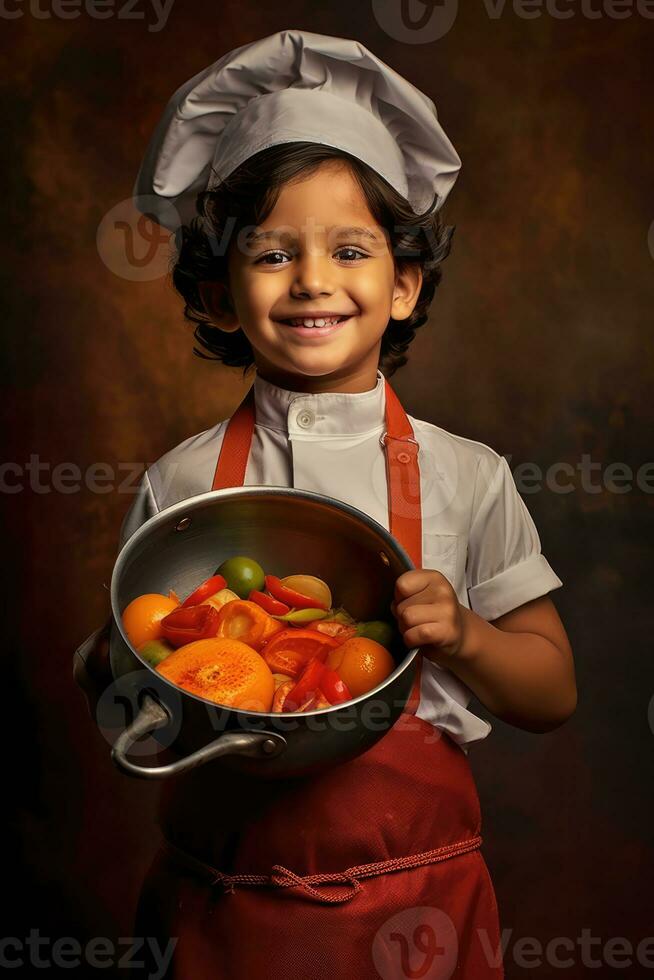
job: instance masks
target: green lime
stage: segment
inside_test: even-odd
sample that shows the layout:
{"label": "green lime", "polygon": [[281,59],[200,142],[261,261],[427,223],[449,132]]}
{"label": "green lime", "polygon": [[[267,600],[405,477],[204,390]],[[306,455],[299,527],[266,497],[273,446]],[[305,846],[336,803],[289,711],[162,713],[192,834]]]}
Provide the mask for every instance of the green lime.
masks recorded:
{"label": "green lime", "polygon": [[265,583],[265,574],[263,569],[255,560],[241,556],[235,556],[224,561],[216,570],[215,574],[221,575],[226,579],[227,587],[237,594],[242,599],[248,599],[250,592],[254,590],[263,591]]}
{"label": "green lime", "polygon": [[385,647],[390,649],[394,634],[394,627],[385,621],[370,621],[359,623],[357,630],[357,635],[371,639]]}
{"label": "green lime", "polygon": [[150,640],[143,644],[138,648],[138,652],[142,658],[148,662],[152,667],[156,667],[172,653],[173,649],[169,644],[162,640]]}

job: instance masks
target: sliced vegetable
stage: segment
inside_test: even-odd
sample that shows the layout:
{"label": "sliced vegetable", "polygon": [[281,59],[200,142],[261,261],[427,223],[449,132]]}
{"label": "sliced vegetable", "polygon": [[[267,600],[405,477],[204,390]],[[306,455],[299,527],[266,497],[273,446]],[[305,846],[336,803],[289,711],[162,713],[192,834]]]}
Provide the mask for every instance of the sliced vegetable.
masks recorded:
{"label": "sliced vegetable", "polygon": [[269,712],[273,701],[274,684],[271,672],[259,654],[240,641],[221,638],[215,638],[192,643],[174,652],[159,665],[157,671],[171,682],[194,694],[221,704],[249,711]]}
{"label": "sliced vegetable", "polygon": [[329,609],[329,605],[320,601],[313,597],[306,596],[292,589],[285,586],[279,578],[273,575],[265,575],[265,586],[268,592],[275,598],[291,607],[299,609],[308,608],[322,608]]}
{"label": "sliced vegetable", "polygon": [[239,596],[236,595],[236,593],[229,589],[223,587],[220,591],[204,600],[202,604],[208,604],[213,606],[219,612],[225,604],[235,600],[239,600]]}
{"label": "sliced vegetable", "polygon": [[214,575],[207,579],[183,601],[182,607],[186,607],[200,604],[226,587],[226,583],[225,578],[221,575]]}
{"label": "sliced vegetable", "polygon": [[324,662],[315,656],[307,663],[292,689],[287,694],[283,704],[283,712],[300,711],[306,702],[314,698],[319,689],[324,667]]}
{"label": "sliced vegetable", "polygon": [[[271,710],[273,712],[282,712],[284,703],[289,692],[293,689],[295,682],[290,678],[275,689]],[[273,675],[273,677],[279,676],[281,675]]]}
{"label": "sliced vegetable", "polygon": [[240,598],[246,600],[252,590],[263,591],[265,575],[263,568],[253,559],[242,556],[236,556],[228,559],[219,566],[215,574],[224,576],[228,588],[237,593]]}
{"label": "sliced vegetable", "polygon": [[356,635],[356,627],[346,625],[342,623],[334,621],[325,620],[323,621],[317,621],[307,624],[307,628],[314,629],[319,632],[338,639],[341,643]]}
{"label": "sliced vegetable", "polygon": [[280,579],[282,585],[287,588],[310,598],[316,598],[316,605],[322,608],[330,609],[332,602],[332,596],[328,585],[322,580],[315,576],[302,574],[295,574]]}
{"label": "sliced vegetable", "polygon": [[282,673],[296,679],[308,661],[314,656],[324,660],[331,651],[338,647],[339,643],[334,638],[323,635],[314,630],[293,628],[283,629],[263,646],[260,652],[274,673]]}
{"label": "sliced vegetable", "polygon": [[349,625],[356,625],[356,621],[342,605],[336,609],[331,609],[327,620],[338,622]]}
{"label": "sliced vegetable", "polygon": [[276,689],[283,684],[294,680],[290,676],[282,673],[273,673],[273,677],[275,684]]}
{"label": "sliced vegetable", "polygon": [[319,686],[322,693],[326,698],[329,704],[333,705],[342,703],[351,700],[352,696],[347,686],[340,677],[337,672],[325,664],[323,670]]}
{"label": "sliced vegetable", "polygon": [[284,622],[299,623],[306,623],[321,619],[328,615],[326,610],[314,608],[307,608],[305,609],[298,609],[292,610],[285,614],[276,616],[275,618]]}
{"label": "sliced vegetable", "polygon": [[200,640],[211,638],[217,635],[219,623],[219,613],[210,605],[198,605],[190,607],[179,607],[170,613],[161,620],[161,626],[162,634],[166,640],[176,648]]}
{"label": "sliced vegetable", "polygon": [[267,612],[272,615],[281,616],[290,611],[290,607],[284,603],[265,593],[255,590],[251,590],[248,600],[255,602],[259,605]]}
{"label": "sliced vegetable", "polygon": [[247,600],[238,599],[225,604],[218,613],[219,622],[217,632],[218,636],[233,639],[237,639],[258,651],[267,638],[281,629],[280,624],[269,616],[262,608],[255,603]]}

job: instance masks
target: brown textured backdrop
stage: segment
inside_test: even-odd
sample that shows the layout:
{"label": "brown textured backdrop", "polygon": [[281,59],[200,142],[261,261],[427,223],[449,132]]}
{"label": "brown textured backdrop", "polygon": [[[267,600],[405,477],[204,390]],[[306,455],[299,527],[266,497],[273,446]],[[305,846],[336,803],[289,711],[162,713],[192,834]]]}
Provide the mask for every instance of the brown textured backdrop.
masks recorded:
{"label": "brown textured backdrop", "polygon": [[[159,839],[153,825],[156,788],[118,775],[70,677],[74,646],[103,620],[120,521],[132,498],[128,493],[47,490],[57,463],[144,466],[186,437],[231,414],[245,390],[238,374],[194,357],[180,302],[166,278],[139,282],[117,277],[99,257],[95,236],[102,217],[129,194],[147,139],[173,89],[231,48],[288,26],[357,38],[431,96],[464,165],[445,214],[457,231],[432,316],[393,383],[410,413],[511,455],[510,464],[580,462],[584,452],[604,469],[615,461],[637,468],[652,458],[650,410],[654,265],[647,238],[652,221],[654,21],[641,16],[588,18],[573,2],[574,18],[520,17],[507,5],[501,18],[490,18],[482,0],[466,1],[449,33],[430,44],[402,44],[380,27],[369,2],[261,4],[249,1],[176,3],[163,30],[149,31],[145,20],[111,18],[43,18],[16,4],[23,16],[5,20],[2,82],[5,170],[4,408],[5,460],[23,467],[31,460],[45,465],[40,483],[13,468],[4,479],[24,489],[3,495],[10,584],[6,594],[5,674],[10,705],[4,743],[5,787],[14,807],[6,845],[21,886],[5,919],[7,934],[25,938],[30,926],[51,937],[129,936],[139,883]],[[650,584],[654,495],[636,487],[625,493],[584,490],[578,473],[572,493],[524,492],[547,556],[565,584],[554,596],[575,650],[580,701],[575,718],[554,733],[533,736],[495,721],[492,736],[470,752],[484,811],[485,847],[508,937],[507,977],[560,977],[560,967],[519,968],[511,950],[521,937],[578,939],[586,928],[603,941],[624,936],[635,944],[654,931],[652,911],[652,744],[647,710],[653,691]],[[597,975],[577,954],[567,976]],[[620,975],[649,976],[647,968],[632,966]]]}

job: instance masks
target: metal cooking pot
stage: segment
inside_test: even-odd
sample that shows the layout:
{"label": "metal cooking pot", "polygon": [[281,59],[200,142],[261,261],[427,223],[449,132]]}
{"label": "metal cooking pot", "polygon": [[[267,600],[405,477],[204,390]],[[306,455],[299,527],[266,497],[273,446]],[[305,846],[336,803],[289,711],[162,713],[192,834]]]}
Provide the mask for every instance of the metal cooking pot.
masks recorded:
{"label": "metal cooking pot", "polygon": [[[117,683],[129,686],[139,709],[136,719],[116,738],[111,759],[125,773],[143,778],[166,778],[219,758],[224,765],[264,777],[282,777],[306,774],[351,759],[373,746],[394,724],[406,705],[415,675],[417,647],[408,652],[399,635],[392,651],[397,666],[390,676],[374,689],[341,706],[288,714],[247,712],[219,705],[175,686],[153,668],[130,646],[122,626],[121,613],[132,599],[147,592],[166,593],[172,588],[183,598],[230,556],[244,555],[257,560],[267,572],[281,577],[298,573],[314,574],[329,583],[335,606],[343,605],[356,620],[391,619],[390,607],[397,577],[414,566],[404,549],[386,529],[357,508],[318,493],[287,488],[257,486],[223,489],[188,498],[154,515],[129,538],[117,558],[111,581],[112,624],[110,642],[110,664]],[[136,740],[147,734],[174,753],[174,762],[149,767],[127,758]]]}

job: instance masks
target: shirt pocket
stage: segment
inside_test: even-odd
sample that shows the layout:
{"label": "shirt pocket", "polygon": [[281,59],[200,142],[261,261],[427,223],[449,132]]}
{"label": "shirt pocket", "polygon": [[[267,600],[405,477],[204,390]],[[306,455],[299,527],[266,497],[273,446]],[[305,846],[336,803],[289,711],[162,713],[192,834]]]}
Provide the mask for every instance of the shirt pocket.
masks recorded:
{"label": "shirt pocket", "polygon": [[459,535],[454,533],[428,533],[424,535],[423,567],[440,571],[448,580],[455,589],[458,570],[459,556]]}

